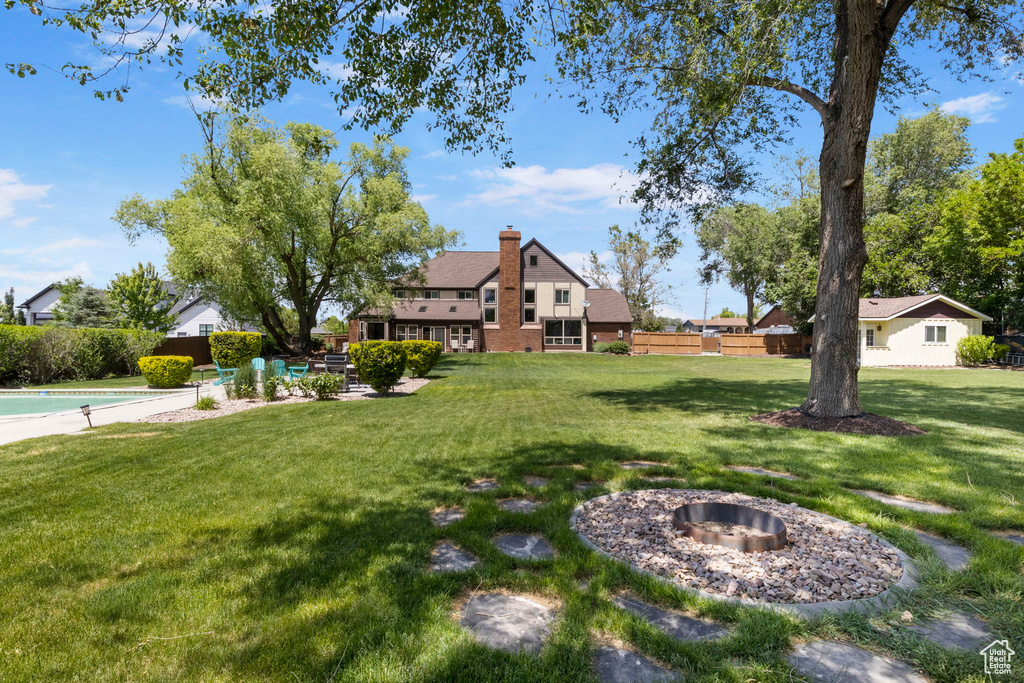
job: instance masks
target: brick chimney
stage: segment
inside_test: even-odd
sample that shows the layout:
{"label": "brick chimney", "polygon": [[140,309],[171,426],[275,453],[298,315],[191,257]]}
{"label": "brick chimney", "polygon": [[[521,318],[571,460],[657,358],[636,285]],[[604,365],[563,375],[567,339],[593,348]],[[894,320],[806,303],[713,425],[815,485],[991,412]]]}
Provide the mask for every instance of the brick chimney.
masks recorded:
{"label": "brick chimney", "polygon": [[522,268],[521,255],[521,233],[509,227],[499,233],[499,291],[498,322],[501,333],[501,350],[506,350],[511,346],[519,350],[519,330],[521,322],[521,272]]}

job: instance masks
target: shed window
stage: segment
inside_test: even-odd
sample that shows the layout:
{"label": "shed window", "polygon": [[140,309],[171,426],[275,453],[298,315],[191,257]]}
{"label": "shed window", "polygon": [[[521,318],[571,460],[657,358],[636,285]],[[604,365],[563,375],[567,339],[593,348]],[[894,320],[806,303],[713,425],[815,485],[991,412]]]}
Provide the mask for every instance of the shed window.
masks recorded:
{"label": "shed window", "polygon": [[866,331],[866,347],[873,347],[875,344],[875,336],[874,338],[875,330],[872,328],[868,328]]}
{"label": "shed window", "polygon": [[944,325],[940,326],[930,325],[925,325],[925,343],[946,343],[947,335],[947,327]]}

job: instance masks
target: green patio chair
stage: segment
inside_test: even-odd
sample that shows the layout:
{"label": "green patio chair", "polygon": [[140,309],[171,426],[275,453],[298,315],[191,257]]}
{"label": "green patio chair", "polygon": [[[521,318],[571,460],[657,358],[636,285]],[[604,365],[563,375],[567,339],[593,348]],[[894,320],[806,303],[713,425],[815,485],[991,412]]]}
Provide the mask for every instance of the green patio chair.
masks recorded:
{"label": "green patio chair", "polygon": [[301,378],[305,377],[306,374],[309,369],[309,365],[308,363],[302,366],[296,366],[288,367],[288,380],[291,381],[295,379]]}
{"label": "green patio chair", "polygon": [[216,370],[220,378],[214,382],[214,385],[221,385],[232,380],[235,374],[239,370],[236,368],[222,368],[216,360],[215,361]]}

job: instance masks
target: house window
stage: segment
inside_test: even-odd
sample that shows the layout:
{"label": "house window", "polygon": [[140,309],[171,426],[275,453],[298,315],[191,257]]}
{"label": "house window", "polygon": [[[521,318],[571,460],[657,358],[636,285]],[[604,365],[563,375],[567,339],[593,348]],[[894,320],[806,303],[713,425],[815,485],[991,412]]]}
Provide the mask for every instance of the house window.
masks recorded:
{"label": "house window", "polygon": [[484,307],[484,323],[492,323],[496,322],[496,308],[490,307]]}
{"label": "house window", "polygon": [[874,335],[875,331],[873,328],[868,328],[866,331],[866,347],[873,347],[875,344],[875,339]]}
{"label": "house window", "polygon": [[204,337],[210,336],[213,332],[214,328],[214,324],[201,324],[199,327],[199,336]]}
{"label": "house window", "polygon": [[365,325],[365,340],[385,340],[385,323],[381,322],[367,322]]}
{"label": "house window", "polygon": [[402,299],[406,297],[406,290],[402,289],[396,289],[392,291],[395,298],[397,298]]}
{"label": "house window", "polygon": [[536,309],[532,307],[528,307],[524,309],[524,322],[529,323],[536,323]]}
{"label": "house window", "polygon": [[582,345],[582,321],[578,319],[545,320],[545,336],[544,341],[545,345]]}
{"label": "house window", "polygon": [[425,290],[423,299],[440,299],[440,294],[439,290]]}
{"label": "house window", "polygon": [[180,337],[185,337],[187,336],[187,332],[177,332],[177,336]]}
{"label": "house window", "polygon": [[925,325],[925,343],[946,343],[947,338],[946,333],[947,327],[943,325],[944,326]]}
{"label": "house window", "polygon": [[459,290],[457,294],[457,300],[474,300],[474,290]]}
{"label": "house window", "polygon": [[536,304],[536,290],[531,288],[532,289],[524,289],[524,303],[529,304]]}
{"label": "house window", "polygon": [[555,289],[555,304],[570,304],[570,289]]}
{"label": "house window", "polygon": [[534,254],[529,256],[529,265],[532,266],[537,266],[537,255]]}
{"label": "house window", "polygon": [[417,339],[417,325],[410,325],[400,324],[396,326],[396,340],[401,341]]}
{"label": "house window", "polygon": [[458,345],[464,347],[468,347],[472,340],[472,326],[465,326],[453,325],[450,327],[451,343],[453,346]]}
{"label": "house window", "polygon": [[492,288],[487,288],[483,290],[483,304],[496,304],[496,289]]}

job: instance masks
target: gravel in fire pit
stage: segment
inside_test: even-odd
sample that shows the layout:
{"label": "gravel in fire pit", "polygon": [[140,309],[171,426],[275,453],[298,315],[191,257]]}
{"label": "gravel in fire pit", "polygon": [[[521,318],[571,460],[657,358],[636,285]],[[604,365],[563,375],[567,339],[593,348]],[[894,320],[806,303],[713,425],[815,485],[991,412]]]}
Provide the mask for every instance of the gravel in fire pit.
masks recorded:
{"label": "gravel in fire pit", "polygon": [[[577,529],[586,539],[612,556],[690,588],[749,601],[776,603],[807,603],[868,598],[880,594],[901,578],[903,572],[897,552],[864,530],[793,505],[737,493],[675,489],[628,491],[614,498],[600,498],[585,503],[577,518]],[[719,502],[741,504],[764,510],[784,520],[790,544],[780,550],[746,553],[721,546],[698,543],[671,527],[673,510],[683,505],[698,502]]]}

